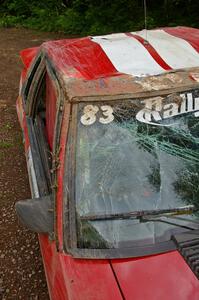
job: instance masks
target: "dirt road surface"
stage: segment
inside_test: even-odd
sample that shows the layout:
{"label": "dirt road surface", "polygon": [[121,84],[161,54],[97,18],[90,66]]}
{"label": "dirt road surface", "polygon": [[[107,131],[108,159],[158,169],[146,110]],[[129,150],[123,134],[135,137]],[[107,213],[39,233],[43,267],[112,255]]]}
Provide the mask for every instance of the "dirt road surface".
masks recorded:
{"label": "dirt road surface", "polygon": [[49,300],[46,283],[39,247],[36,235],[23,228],[19,223],[14,209],[14,205],[17,200],[30,198],[30,193],[21,133],[16,114],[15,103],[18,93],[19,78],[22,65],[19,56],[19,51],[24,48],[33,47],[40,44],[44,41],[51,39],[63,38],[64,35],[41,33],[23,29],[0,29],[0,300],[14,299],[33,300]]}

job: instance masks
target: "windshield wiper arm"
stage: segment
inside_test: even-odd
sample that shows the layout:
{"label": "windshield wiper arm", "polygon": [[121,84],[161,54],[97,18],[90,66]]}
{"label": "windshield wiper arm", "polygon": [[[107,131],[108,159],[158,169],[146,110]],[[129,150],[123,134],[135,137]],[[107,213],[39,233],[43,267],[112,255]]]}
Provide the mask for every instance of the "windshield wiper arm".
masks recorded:
{"label": "windshield wiper arm", "polygon": [[191,214],[199,210],[197,209],[196,209],[194,205],[188,205],[186,206],[168,209],[148,210],[144,210],[131,212],[121,213],[104,214],[90,215],[80,216],[80,220],[95,221],[111,220],[126,219],[141,219],[146,216],[165,216],[182,215],[186,215]]}
{"label": "windshield wiper arm", "polygon": [[[170,221],[157,218],[147,218],[147,217],[145,218],[141,217],[140,220],[141,223],[150,222],[160,222],[175,226],[183,228],[190,230],[194,230],[197,229],[186,225],[181,224]],[[167,215],[166,217],[171,217]],[[188,219],[187,221],[189,221]]]}

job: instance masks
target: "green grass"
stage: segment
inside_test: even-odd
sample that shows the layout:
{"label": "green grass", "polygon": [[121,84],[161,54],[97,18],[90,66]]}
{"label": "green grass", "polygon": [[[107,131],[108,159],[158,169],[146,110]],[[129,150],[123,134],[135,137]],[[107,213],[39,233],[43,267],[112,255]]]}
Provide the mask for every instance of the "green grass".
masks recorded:
{"label": "green grass", "polygon": [[13,147],[15,145],[13,143],[6,141],[1,141],[0,144],[0,149],[8,149]]}
{"label": "green grass", "polygon": [[7,123],[2,126],[3,131],[4,129],[8,129],[9,130],[13,128],[13,125],[11,123]]}
{"label": "green grass", "polygon": [[[85,1],[81,0],[75,0],[67,1],[68,4],[60,0],[47,0],[43,2],[34,1],[28,2],[24,0],[10,0],[5,2],[0,7],[0,27],[23,27],[45,31],[63,32],[75,35],[104,34],[112,32],[123,32],[139,30],[143,29],[144,25],[144,11],[142,1],[134,0],[109,0],[105,1],[89,0]],[[167,1],[162,0],[158,5],[154,5],[153,1],[149,1],[147,7],[147,28],[182,25],[194,27],[199,27],[199,20],[198,15],[199,5],[198,1],[173,0]]]}

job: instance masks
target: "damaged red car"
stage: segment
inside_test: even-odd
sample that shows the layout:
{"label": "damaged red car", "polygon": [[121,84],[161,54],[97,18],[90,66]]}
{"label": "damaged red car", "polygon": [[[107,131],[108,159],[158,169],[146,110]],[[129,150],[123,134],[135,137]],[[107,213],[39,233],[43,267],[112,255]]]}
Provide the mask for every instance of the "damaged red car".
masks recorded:
{"label": "damaged red car", "polygon": [[199,294],[199,133],[199,30],[185,27],[178,27],[136,32],[46,42],[37,48],[25,49],[20,53],[24,66],[21,75],[19,96],[17,102],[17,112],[23,134],[32,199],[17,201],[16,210],[20,221],[30,229],[38,233],[50,298],[54,300],[118,300],[122,299],[131,300],[199,300]]}

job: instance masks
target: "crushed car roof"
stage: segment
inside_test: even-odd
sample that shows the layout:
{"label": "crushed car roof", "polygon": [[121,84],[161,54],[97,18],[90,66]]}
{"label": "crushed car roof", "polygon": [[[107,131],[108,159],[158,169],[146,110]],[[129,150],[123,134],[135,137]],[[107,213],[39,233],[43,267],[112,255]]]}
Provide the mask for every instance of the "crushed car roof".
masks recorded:
{"label": "crushed car roof", "polygon": [[[181,88],[185,86],[198,85],[199,63],[199,29],[184,27],[176,27],[174,28],[164,28],[152,30],[144,30],[136,32],[112,34],[101,36],[60,40],[54,41],[49,41],[42,44],[41,49],[49,58],[54,65],[60,78],[66,87],[69,100],[76,97],[86,96],[87,97],[107,95],[111,97],[117,94],[126,95],[150,91],[165,90],[173,88]],[[28,60],[29,64],[31,59],[29,56]]]}
{"label": "crushed car roof", "polygon": [[167,28],[152,30],[144,30],[137,32],[113,34],[101,36],[62,40],[44,43],[43,46],[48,53],[65,72],[69,77],[73,77],[89,79],[95,79],[101,77],[117,75],[123,73],[135,76],[157,75],[169,70],[193,67],[199,66],[199,29],[183,27],[178,27],[174,28]]}

